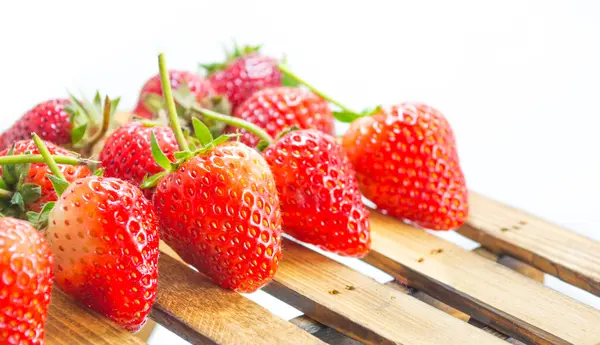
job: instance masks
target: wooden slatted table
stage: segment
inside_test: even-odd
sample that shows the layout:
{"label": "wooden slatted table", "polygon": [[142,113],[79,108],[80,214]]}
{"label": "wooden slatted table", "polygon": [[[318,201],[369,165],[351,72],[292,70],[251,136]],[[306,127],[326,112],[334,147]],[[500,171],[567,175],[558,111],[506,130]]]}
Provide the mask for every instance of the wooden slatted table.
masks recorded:
{"label": "wooden slatted table", "polygon": [[[470,193],[471,213],[469,221],[459,232],[483,245],[472,252],[397,220],[372,211],[373,251],[364,260],[395,277],[397,281],[381,284],[300,244],[285,240],[284,258],[274,279],[264,290],[304,312],[304,316],[288,321],[279,318],[257,304],[236,293],[217,288],[210,280],[186,265],[167,247],[161,244],[162,253],[159,262],[159,293],[151,315],[152,319],[193,344],[334,344],[347,345],[370,344],[553,344],[600,345],[600,311],[543,286],[544,272],[598,295],[600,291],[600,243],[591,240],[475,193]],[[82,344],[144,344],[142,337],[129,334],[101,316],[78,305],[55,288],[47,328],[47,345]]]}
{"label": "wooden slatted table", "polygon": [[[195,344],[317,344],[322,343],[314,334],[334,343],[399,344],[494,344],[506,340],[538,344],[600,344],[600,312],[540,284],[544,275],[525,258],[524,262],[507,255],[514,253],[483,243],[491,252],[480,248],[472,253],[421,230],[413,228],[395,219],[372,212],[373,251],[365,260],[419,291],[411,291],[395,283],[381,284],[318,253],[290,241],[284,243],[285,256],[275,280],[264,289],[307,314],[302,321],[285,322],[248,299],[215,286],[205,277],[163,253],[160,260],[159,296],[151,315],[154,320]],[[140,344],[140,340],[120,329],[98,315],[75,304],[60,292],[54,292],[48,331],[48,344]],[[567,246],[581,244],[582,237],[576,235],[576,242],[562,241],[562,249],[577,254],[577,248]],[[527,224],[545,224],[552,229],[558,228],[528,215]],[[475,212],[467,227],[482,220]],[[494,223],[496,227],[511,225],[509,221]],[[587,247],[597,246],[596,242],[585,239]],[[591,272],[600,266],[586,263]],[[543,250],[545,241],[539,241],[537,250]],[[535,266],[551,274],[557,271],[544,270],[543,264]],[[478,195],[481,200],[498,204]],[[534,232],[544,231],[536,225]],[[578,259],[562,255],[573,262]],[[524,226],[519,231],[526,232],[528,228]],[[545,248],[549,254],[555,249]]]}

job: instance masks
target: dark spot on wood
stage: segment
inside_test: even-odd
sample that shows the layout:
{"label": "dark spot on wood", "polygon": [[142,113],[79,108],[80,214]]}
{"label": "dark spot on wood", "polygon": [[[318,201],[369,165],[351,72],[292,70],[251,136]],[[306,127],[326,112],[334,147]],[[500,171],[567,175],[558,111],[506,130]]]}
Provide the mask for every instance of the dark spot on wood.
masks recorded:
{"label": "dark spot on wood", "polygon": [[350,291],[354,291],[355,289],[355,287],[351,285],[346,285],[345,289]]}
{"label": "dark spot on wood", "polygon": [[516,226],[512,226],[512,227],[514,230],[518,230],[521,228],[519,227],[515,225]]}
{"label": "dark spot on wood", "polygon": [[500,229],[502,232],[506,232],[510,230],[507,228],[502,228]]}
{"label": "dark spot on wood", "polygon": [[424,257],[423,259],[422,257],[418,259],[417,262],[422,263],[424,261]]}
{"label": "dark spot on wood", "polygon": [[337,295],[341,293],[337,290],[335,289],[334,289],[332,291],[331,289],[328,293],[331,295]]}

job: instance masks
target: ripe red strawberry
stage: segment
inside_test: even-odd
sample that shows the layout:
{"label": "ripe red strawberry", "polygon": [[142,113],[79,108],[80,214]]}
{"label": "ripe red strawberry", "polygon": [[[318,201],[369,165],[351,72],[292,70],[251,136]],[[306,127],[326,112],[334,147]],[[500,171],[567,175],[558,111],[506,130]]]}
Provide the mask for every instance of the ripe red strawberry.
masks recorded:
{"label": "ripe red strawberry", "polygon": [[377,111],[372,115],[355,120],[343,138],[342,143],[356,171],[361,191],[369,199],[383,212],[408,221],[424,228],[436,230],[455,229],[464,223],[468,214],[468,194],[464,176],[461,170],[453,132],[448,122],[440,112],[424,104],[412,103],[406,103]]}
{"label": "ripe red strawberry", "polygon": [[[110,135],[105,142],[103,149],[100,154],[101,166],[105,169],[104,176],[109,177],[116,177],[127,181],[137,186],[141,184],[145,177],[161,172],[163,169],[157,164],[152,155],[151,144],[151,135],[153,131],[157,139],[158,144],[169,160],[174,161],[173,153],[178,150],[178,146],[171,128],[164,126],[148,126],[138,122],[133,122],[122,126]],[[149,188],[143,190],[146,197],[151,198],[154,189]]]}
{"label": "ripe red strawberry", "polygon": [[54,269],[57,286],[78,301],[108,317],[129,331],[137,331],[145,324],[156,296],[157,282],[157,268],[159,251],[158,220],[151,204],[137,187],[119,179],[91,176],[70,183],[48,215],[47,237],[55,256]]}
{"label": "ripe red strawberry", "polygon": [[282,86],[282,76],[277,67],[278,62],[275,59],[261,55],[258,51],[260,47],[244,47],[240,49],[236,47],[234,53],[229,54],[225,63],[202,65],[209,72],[209,79],[216,92],[226,96],[234,110],[253,94],[258,91],[270,87]]}
{"label": "ripe red strawberry", "polygon": [[256,151],[239,142],[226,142],[228,136],[220,136],[214,140],[208,127],[194,117],[192,122],[196,137],[201,147],[191,149],[182,131],[172,95],[164,54],[159,54],[159,67],[170,123],[181,151],[173,154],[178,160],[176,164],[172,164],[153,139],[152,152],[157,163],[166,170],[149,178],[141,185],[148,188],[158,184],[153,196],[153,203],[160,220],[161,238],[187,262],[222,286],[241,292],[253,292],[269,282],[277,270],[281,256],[281,219],[279,203],[273,177],[264,158]]}
{"label": "ripe red strawberry", "polygon": [[72,103],[69,99],[54,99],[40,103],[30,110],[8,130],[3,135],[3,141],[0,146],[0,150],[9,147],[13,142],[30,138],[32,132],[38,133],[43,139],[58,145],[64,145],[71,142],[71,138],[70,133],[72,129],[69,112],[65,108]]}
{"label": "ripe red strawberry", "polygon": [[299,240],[316,245],[322,249],[343,255],[361,257],[368,253],[371,241],[368,212],[362,202],[354,171],[347,157],[340,146],[333,137],[316,130],[297,130],[286,134],[267,147],[263,154],[273,173],[281,202],[282,217],[285,230]]}
{"label": "ripe red strawberry", "polygon": [[15,345],[27,344],[44,345],[44,328],[47,317],[51,294],[53,277],[52,272],[52,254],[49,246],[40,233],[28,222],[11,218],[0,218],[0,344]]}
{"label": "ripe red strawberry", "polygon": [[[163,108],[162,99],[163,92],[159,75],[155,75],[145,83],[141,90],[139,100],[134,112],[137,116],[150,119],[156,118],[159,110]],[[171,88],[178,89],[185,83],[195,98],[197,102],[201,102],[205,99],[213,94],[213,90],[209,82],[199,75],[189,72],[175,70],[171,70],[169,73]]]}
{"label": "ripe red strawberry", "polygon": [[194,156],[183,163],[159,183],[154,194],[153,202],[160,220],[161,238],[187,262],[214,280],[220,286],[242,292],[253,292],[267,283],[275,275],[281,255],[281,219],[278,199],[273,177],[266,162],[259,153],[239,142],[230,142],[218,145],[206,152]]}
{"label": "ripe red strawberry", "polygon": [[[312,92],[303,89],[287,87],[278,87],[258,91],[249,98],[234,112],[234,116],[253,123],[265,129],[269,135],[276,136],[283,130],[292,126],[296,126],[301,129],[317,129],[328,134],[333,134],[334,128],[334,120],[327,102]],[[259,142],[258,138],[245,130],[241,130],[241,142],[253,147]],[[236,128],[229,128],[230,133]]]}
{"label": "ripe red strawberry", "polygon": [[[22,195],[24,204],[0,203],[0,209],[2,213],[21,218],[24,218],[27,211],[39,212],[46,203],[57,200],[57,196],[52,184],[46,175],[51,173],[48,167],[45,163],[34,163],[27,167],[22,167],[28,170],[12,172],[16,176],[5,176],[10,171],[4,171],[5,167],[0,167],[0,174],[4,176],[4,181],[8,188],[13,192],[18,192]],[[76,166],[64,164],[58,164],[59,168],[64,175],[67,181],[71,182],[83,177],[93,174],[88,167],[84,165],[80,165]],[[40,153],[33,140],[29,139],[16,142],[12,151],[12,155],[21,155],[27,153],[36,154]],[[50,153],[56,155],[77,156],[72,152],[57,146],[49,142],[45,142]],[[31,194],[30,185],[39,186],[39,193]],[[11,154],[11,149],[6,149],[0,152],[0,157],[6,156]],[[24,173],[25,175],[21,184],[18,183],[20,173]],[[24,206],[20,210],[19,206]]]}
{"label": "ripe red strawberry", "polygon": [[[75,98],[67,99],[55,99],[42,102],[27,112],[14,124],[2,134],[0,142],[0,150],[10,147],[14,142],[31,138],[31,133],[36,132],[42,139],[60,146],[66,146],[76,149],[83,148],[89,142],[81,140],[87,135],[88,141],[93,141],[94,135],[98,135],[102,128],[102,118],[104,110],[100,94],[96,92],[96,96],[93,102],[83,101],[83,103]],[[115,111],[119,98],[111,102],[107,99],[109,116]]]}

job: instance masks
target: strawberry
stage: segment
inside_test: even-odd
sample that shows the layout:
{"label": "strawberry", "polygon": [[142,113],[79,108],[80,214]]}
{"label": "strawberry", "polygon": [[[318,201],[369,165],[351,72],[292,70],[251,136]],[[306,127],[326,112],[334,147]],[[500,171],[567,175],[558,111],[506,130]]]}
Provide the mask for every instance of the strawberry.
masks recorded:
{"label": "strawberry", "polygon": [[316,130],[296,130],[284,135],[266,148],[263,154],[273,173],[281,202],[282,215],[285,231],[299,240],[316,245],[322,249],[343,255],[361,257],[368,253],[371,244],[368,212],[362,202],[354,170],[342,149],[333,137]]}
{"label": "strawberry", "polygon": [[278,198],[273,177],[266,162],[258,152],[239,142],[226,142],[228,136],[222,136],[214,140],[207,127],[194,118],[195,135],[203,146],[192,151],[186,141],[180,126],[170,88],[163,54],[159,58],[159,66],[169,112],[169,118],[177,141],[182,151],[174,154],[179,160],[174,164],[161,152],[154,137],[152,141],[153,153],[157,162],[169,173],[160,180],[162,172],[148,179],[142,186],[152,186],[157,183],[153,198],[153,203],[160,220],[161,238],[187,262],[221,286],[240,292],[253,292],[267,283],[275,274],[281,258],[281,218]]}
{"label": "strawberry", "polygon": [[[255,124],[265,129],[269,135],[275,136],[288,127],[296,126],[302,129],[317,129],[328,134],[333,134],[334,128],[334,119],[326,101],[312,92],[303,89],[288,87],[279,87],[261,90],[254,94],[235,110],[234,116]],[[241,141],[250,146],[256,146],[258,138],[245,130],[241,130]],[[235,131],[232,127],[228,131]]]}
{"label": "strawberry", "polygon": [[37,133],[45,140],[60,146],[65,146],[79,150],[85,148],[100,137],[106,129],[102,120],[103,116],[109,118],[116,109],[119,99],[111,101],[107,97],[104,105],[98,92],[92,102],[78,100],[72,96],[68,99],[53,99],[40,103],[27,112],[0,137],[0,150],[8,148],[16,141],[30,139],[33,132]]}
{"label": "strawberry", "polygon": [[239,106],[254,93],[265,88],[282,86],[282,76],[280,72],[277,68],[277,61],[273,58],[264,56],[259,53],[259,47],[253,47],[247,46],[240,49],[236,45],[233,53],[227,53],[227,60],[223,63],[218,63],[201,65],[208,73],[210,82],[217,93],[226,96],[234,111]]}
{"label": "strawberry", "polygon": [[191,157],[158,183],[152,202],[160,219],[161,237],[170,246],[188,263],[210,277],[220,286],[242,292],[252,292],[260,288],[274,276],[281,256],[281,221],[278,198],[273,177],[266,162],[256,151],[239,142],[221,143],[207,152]]}
{"label": "strawberry", "polygon": [[[2,187],[10,193],[10,199],[6,200],[0,201],[0,210],[3,214],[21,218],[25,218],[27,211],[39,212],[46,203],[57,200],[57,196],[53,188],[50,180],[45,176],[51,172],[45,163],[33,163],[24,165],[16,165],[5,167],[0,167],[0,173],[5,186]],[[89,168],[84,165],[79,165],[75,166],[70,164],[76,164],[85,163],[88,161],[79,159],[74,153],[46,141],[49,152],[54,155],[60,155],[73,157],[69,164],[58,164],[59,168],[69,182],[92,174]],[[0,154],[0,161],[8,155],[22,155],[26,153],[35,154],[40,153],[34,142],[30,139],[16,142],[12,148],[3,150]]]}
{"label": "strawberry", "polygon": [[144,325],[156,296],[159,246],[158,229],[158,220],[151,204],[144,196],[140,189],[123,180],[98,176],[91,176],[79,179],[69,184],[41,139],[34,134],[33,139],[53,174],[49,176],[59,197],[54,205],[45,207],[37,219],[47,219],[46,236],[55,255],[53,269],[58,287],[79,302],[95,310],[130,331],[137,331]]}
{"label": "strawberry", "polygon": [[[177,143],[171,128],[164,126],[150,126],[137,122],[132,122],[124,125],[119,128],[108,137],[100,154],[101,165],[104,170],[104,176],[111,177],[116,177],[127,181],[135,185],[140,185],[146,176],[152,175],[158,173],[163,170],[155,161],[152,156],[151,143],[151,135],[154,131],[159,146],[170,160],[174,162],[173,153],[178,150]],[[146,197],[151,198],[154,189],[143,189]]]}
{"label": "strawberry", "polygon": [[0,338],[0,344],[17,345],[23,344],[40,345],[44,344],[44,328],[47,317],[53,280],[52,267],[53,258],[48,244],[43,237],[32,225],[25,221],[12,218],[0,218],[0,282]]}
{"label": "strawberry", "polygon": [[341,122],[353,122],[342,140],[342,145],[355,169],[360,189],[364,196],[374,202],[380,211],[427,229],[438,230],[448,230],[457,228],[466,221],[468,214],[468,192],[463,173],[460,167],[453,131],[445,117],[438,111],[424,104],[416,103],[405,103],[384,109],[380,107],[357,113],[332,99],[298,77],[285,66],[277,66],[287,77],[305,86],[341,109],[332,113]]}
{"label": "strawberry", "polygon": [[39,104],[24,114],[22,118],[15,123],[10,129],[3,133],[0,149],[4,149],[10,146],[13,142],[30,138],[32,132],[37,132],[43,139],[54,143],[58,145],[65,145],[71,143],[71,135],[72,125],[70,121],[71,114],[66,109],[71,103],[71,99],[52,99]]}
{"label": "strawberry", "polygon": [[[138,102],[134,112],[138,116],[143,118],[152,119],[156,118],[160,110],[164,108],[162,100],[163,90],[161,86],[160,75],[156,75],[145,83],[141,90]],[[183,86],[192,94],[197,102],[201,102],[206,98],[213,94],[213,90],[210,84],[207,80],[200,76],[190,72],[175,70],[169,70],[170,84],[173,89],[178,89]]]}
{"label": "strawberry", "polygon": [[383,212],[408,221],[424,228],[435,230],[455,229],[465,223],[468,213],[468,192],[460,166],[453,132],[448,122],[440,112],[426,105],[417,103],[405,103],[377,111],[371,116],[361,118],[353,122],[342,140],[342,144],[355,168],[362,193],[376,205]]}
{"label": "strawberry", "polygon": [[48,215],[47,236],[55,256],[54,268],[57,286],[78,301],[106,316],[129,331],[137,331],[144,325],[156,296],[158,255],[158,220],[150,203],[139,189],[129,183],[118,179],[95,176],[91,176],[72,182],[64,192]]}

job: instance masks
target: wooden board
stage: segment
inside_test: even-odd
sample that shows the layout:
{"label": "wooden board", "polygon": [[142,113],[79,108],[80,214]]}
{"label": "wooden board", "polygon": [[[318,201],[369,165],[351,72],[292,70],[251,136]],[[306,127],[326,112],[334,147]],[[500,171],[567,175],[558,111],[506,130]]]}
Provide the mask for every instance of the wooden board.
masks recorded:
{"label": "wooden board", "polygon": [[55,287],[53,291],[48,320],[46,326],[46,345],[126,345],[141,345],[145,343],[101,315],[96,313],[90,309],[79,305]]}
{"label": "wooden board", "polygon": [[332,328],[326,326],[304,315],[293,319],[289,321],[295,325],[301,328],[307,332],[329,344],[340,345],[362,345],[362,343],[355,340],[343,334]]}
{"label": "wooden board", "polygon": [[482,331],[448,315],[404,293],[381,284],[351,269],[313,251],[287,240],[284,244],[284,258],[274,279],[264,290],[302,311],[310,317],[347,335],[368,344],[502,344],[500,340]]}
{"label": "wooden board", "polygon": [[401,279],[406,279],[409,284],[467,313],[480,321],[516,338],[541,344],[569,344],[596,345],[600,343],[600,312],[550,289],[503,266],[479,256],[421,230],[408,226],[395,219],[373,212],[371,218],[373,237],[373,250],[366,261]]}
{"label": "wooden board", "polygon": [[461,234],[478,242],[492,251],[499,253],[506,253],[567,282],[600,296],[600,243],[587,238],[555,225],[549,223],[517,209],[492,200],[474,192],[470,192],[470,216],[467,224],[459,230]]}
{"label": "wooden board", "polygon": [[223,289],[215,285],[206,277],[198,273],[170,256],[163,253],[159,260],[159,284],[158,297],[151,314],[152,318],[157,322],[193,344],[254,345],[262,344],[266,345],[279,344],[307,344],[316,345],[324,343],[288,322],[275,316],[265,309],[235,292]]}
{"label": "wooden board", "polygon": [[483,247],[479,247],[473,250],[473,252],[479,255],[488,259],[499,263],[540,283],[544,283],[544,273],[541,271],[521,261],[516,259],[509,256],[503,255],[500,256],[490,251]]}

